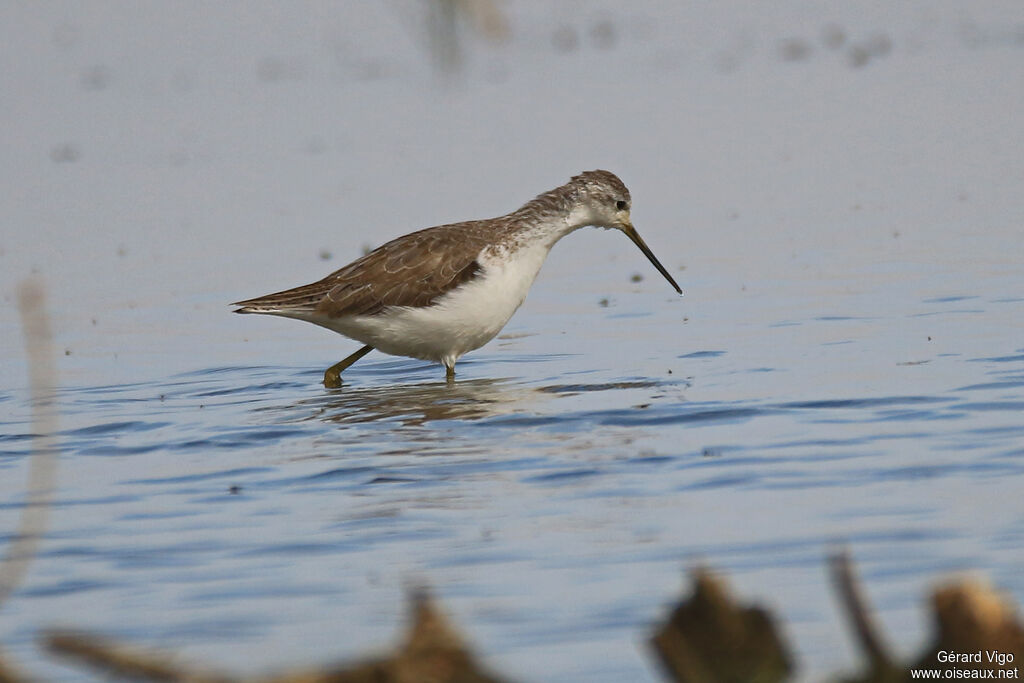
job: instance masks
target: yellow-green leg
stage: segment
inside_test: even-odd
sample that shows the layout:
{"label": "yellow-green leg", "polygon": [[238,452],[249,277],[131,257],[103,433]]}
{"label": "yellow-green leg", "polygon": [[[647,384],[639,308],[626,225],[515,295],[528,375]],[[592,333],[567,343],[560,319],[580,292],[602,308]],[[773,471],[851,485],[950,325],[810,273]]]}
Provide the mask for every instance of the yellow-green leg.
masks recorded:
{"label": "yellow-green leg", "polygon": [[325,370],[323,383],[326,388],[337,388],[341,386],[341,373],[346,369],[374,349],[371,345],[366,345],[344,359]]}
{"label": "yellow-green leg", "polygon": [[453,382],[455,377],[455,373],[454,364],[449,365],[445,362],[446,374],[446,382]]}

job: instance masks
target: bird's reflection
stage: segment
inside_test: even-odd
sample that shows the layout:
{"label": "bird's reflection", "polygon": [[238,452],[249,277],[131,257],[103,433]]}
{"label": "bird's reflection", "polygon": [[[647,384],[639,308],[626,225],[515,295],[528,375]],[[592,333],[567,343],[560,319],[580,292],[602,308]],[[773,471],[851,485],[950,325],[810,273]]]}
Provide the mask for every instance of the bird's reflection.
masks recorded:
{"label": "bird's reflection", "polygon": [[256,410],[285,414],[291,420],[300,421],[317,420],[342,424],[360,424],[378,422],[392,422],[408,426],[416,426],[439,420],[453,420],[472,421],[534,407],[537,403],[551,398],[537,389],[519,384],[510,379],[480,378],[449,381],[434,379],[402,385],[393,384],[362,386],[354,382],[333,390],[284,406],[262,406]]}
{"label": "bird's reflection", "polygon": [[[314,390],[306,397],[287,403],[264,403],[252,409],[257,412],[271,414],[276,421],[291,422],[317,421],[342,425],[355,425],[377,423],[405,426],[422,426],[436,421],[453,420],[468,422],[512,414],[538,414],[544,405],[556,400],[598,392],[649,391],[667,384],[657,380],[629,379],[614,381],[588,381],[580,376],[574,376],[571,381],[539,382],[521,377],[489,377],[444,379],[438,376],[437,365],[402,359],[382,361],[365,366],[338,389]],[[317,371],[303,371],[302,382],[318,379]],[[529,357],[533,365],[556,357]],[[480,364],[494,370],[492,361]],[[405,383],[395,383],[400,377]]]}

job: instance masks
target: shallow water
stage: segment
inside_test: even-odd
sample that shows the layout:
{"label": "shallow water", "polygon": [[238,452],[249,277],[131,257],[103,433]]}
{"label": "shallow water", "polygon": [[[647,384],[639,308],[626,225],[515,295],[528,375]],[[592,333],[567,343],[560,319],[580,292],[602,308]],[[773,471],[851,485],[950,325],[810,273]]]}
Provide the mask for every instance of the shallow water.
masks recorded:
{"label": "shallow water", "polygon": [[[178,374],[162,382],[64,388],[61,397],[61,460],[53,529],[26,585],[9,607],[7,646],[26,653],[35,624],[74,624],[244,669],[351,654],[389,642],[401,616],[400,587],[411,581],[431,584],[493,665],[531,680],[631,680],[650,677],[651,663],[638,644],[679,588],[682,569],[699,561],[728,571],[744,592],[779,611],[807,666],[834,666],[844,637],[828,600],[822,557],[836,542],[850,545],[883,618],[904,648],[924,637],[918,601],[935,576],[954,570],[982,568],[995,582],[1021,594],[1024,529],[1018,494],[1024,484],[1024,349],[992,340],[1005,310],[1020,314],[1024,301],[996,301],[978,296],[968,303],[979,320],[958,342],[973,352],[918,357],[906,367],[876,358],[892,378],[885,390],[850,394],[796,386],[786,376],[829,372],[833,361],[815,361],[812,347],[774,354],[775,367],[741,367],[728,343],[634,366],[628,375],[600,363],[647,353],[642,339],[599,334],[615,327],[611,315],[581,311],[578,320],[614,348],[614,353],[545,355],[541,336],[522,336],[469,357],[452,385],[438,366],[374,355],[350,369],[341,390],[322,390],[319,367],[225,366]],[[1,396],[17,417],[2,424],[5,482],[16,481],[27,459],[26,399],[19,391]],[[920,391],[906,373],[924,373],[931,364],[953,379],[943,390]],[[960,315],[966,302],[956,297],[919,303],[937,318]],[[871,340],[893,321],[881,317],[846,327]],[[831,329],[854,321],[816,315],[788,325]],[[20,507],[13,498],[2,514],[11,523]]]}
{"label": "shallow water", "polygon": [[[18,9],[23,29],[0,42],[15,68],[4,123],[12,131],[0,247],[0,283],[7,303],[16,283],[34,270],[46,285],[58,352],[61,460],[49,531],[24,583],[0,611],[3,652],[47,680],[85,681],[84,674],[48,660],[33,643],[40,628],[66,624],[180,652],[188,659],[245,671],[335,660],[384,648],[399,631],[407,585],[429,584],[490,667],[523,681],[657,680],[644,639],[684,586],[683,571],[700,563],[727,571],[739,595],[775,610],[808,678],[853,665],[854,657],[825,578],[824,557],[838,544],[848,545],[886,629],[901,651],[911,653],[926,636],[925,594],[948,571],[978,570],[1021,601],[1024,586],[1024,315],[1021,90],[1018,4],[910,3],[897,15],[890,5],[718,4],[714,10],[663,3],[624,16],[612,5],[510,4],[514,37],[501,49],[470,45],[465,72],[448,84],[433,76],[417,43],[373,12],[334,15],[313,4],[288,15],[252,2],[240,7],[133,17],[48,3]],[[298,322],[231,315],[227,302],[316,279],[374,244],[424,225],[501,213],[587,167],[615,169],[632,189],[636,227],[687,293],[680,299],[621,235],[583,229],[557,245],[525,304],[498,339],[461,360],[452,385],[438,366],[373,353],[348,370],[338,391],[321,387],[322,370],[356,345]],[[0,542],[7,544],[22,512],[31,437],[26,369],[15,308],[0,306]],[[846,36],[842,50],[821,44],[824,30]]]}

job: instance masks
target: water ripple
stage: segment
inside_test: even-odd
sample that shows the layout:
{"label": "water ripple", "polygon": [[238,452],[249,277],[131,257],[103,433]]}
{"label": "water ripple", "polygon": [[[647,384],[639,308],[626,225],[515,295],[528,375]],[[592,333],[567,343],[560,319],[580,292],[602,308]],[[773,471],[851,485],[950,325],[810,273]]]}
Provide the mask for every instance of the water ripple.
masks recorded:
{"label": "water ripple", "polygon": [[[442,381],[433,365],[390,359],[366,363],[337,391],[317,387],[319,370],[302,367],[223,366],[176,375],[164,383],[71,388],[61,398],[67,427],[60,435],[66,472],[54,510],[60,529],[49,534],[39,565],[65,568],[72,573],[40,578],[23,597],[42,603],[159,585],[184,604],[238,611],[255,602],[315,604],[331,594],[360,595],[394,567],[468,578],[514,564],[526,576],[575,575],[593,583],[617,567],[677,567],[683,557],[707,557],[734,571],[818,572],[823,547],[839,538],[856,545],[869,574],[894,581],[965,563],[964,557],[1012,556],[1018,521],[989,514],[985,545],[962,550],[973,536],[961,517],[966,499],[983,506],[1011,495],[1024,479],[1024,426],[1017,417],[1024,407],[1019,355],[945,359],[968,369],[944,391],[827,394],[815,386],[783,393],[774,391],[778,376],[735,367],[736,352],[699,351],[682,356],[692,362],[686,378],[581,370],[563,374]],[[5,481],[23,467],[31,440],[25,425],[11,422],[0,436]],[[206,632],[221,621],[178,618],[153,616],[152,632]],[[592,632],[602,620],[615,625],[645,611],[629,599],[620,611],[607,606],[580,618]],[[23,495],[0,502],[0,511],[13,514],[24,507]],[[472,587],[486,597],[495,587],[490,584]],[[484,374],[496,374],[486,360],[477,360]]]}

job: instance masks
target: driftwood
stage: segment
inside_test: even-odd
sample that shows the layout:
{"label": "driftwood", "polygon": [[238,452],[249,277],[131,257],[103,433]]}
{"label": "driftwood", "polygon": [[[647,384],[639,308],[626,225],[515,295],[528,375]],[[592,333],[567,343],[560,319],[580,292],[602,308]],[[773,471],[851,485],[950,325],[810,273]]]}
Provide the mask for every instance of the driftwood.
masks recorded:
{"label": "driftwood", "polygon": [[187,683],[231,683],[237,679],[228,676],[206,671],[180,663],[170,655],[143,651],[128,645],[121,644],[102,636],[77,631],[53,630],[44,635],[45,647],[52,652],[91,667],[112,677],[130,680]]}
{"label": "driftwood", "polygon": [[[999,593],[985,582],[969,579],[940,586],[934,591],[932,598],[934,639],[912,666],[916,668],[941,669],[966,669],[1008,671],[1020,666],[1024,655],[1024,626],[1010,599]],[[968,654],[973,658],[977,652],[979,661],[964,662],[940,661],[939,652]],[[1007,661],[1006,655],[1012,656],[1014,661]]]}
{"label": "driftwood", "polygon": [[729,594],[723,579],[703,569],[693,572],[693,595],[674,609],[668,620],[652,637],[651,642],[667,674],[678,683],[772,683],[785,680],[793,669],[792,659],[769,613],[763,608],[737,605]]}
{"label": "driftwood", "polygon": [[5,665],[1,657],[0,660],[0,683],[23,683],[26,679],[16,673]]}
{"label": "driftwood", "polygon": [[1000,594],[983,582],[967,579],[950,582],[935,589],[932,596],[933,633],[929,643],[916,658],[905,662],[896,662],[888,653],[869,616],[870,611],[857,584],[849,557],[844,553],[831,558],[833,579],[868,663],[863,674],[841,680],[845,683],[889,683],[916,680],[912,672],[936,672],[936,677],[944,679],[947,671],[951,672],[950,678],[984,678],[989,670],[995,677],[1020,678],[1020,670],[1015,670],[1024,654],[1024,628],[1009,597]]}
{"label": "driftwood", "polygon": [[237,677],[183,664],[166,655],[147,652],[115,643],[107,639],[84,633],[56,631],[44,635],[45,647],[56,654],[76,660],[110,676],[129,680],[174,683],[497,683],[502,680],[482,670],[458,633],[423,591],[417,591],[412,597],[412,611],[409,630],[402,645],[390,656],[359,663],[288,672],[270,676]]}
{"label": "driftwood", "polygon": [[866,659],[865,673],[855,678],[845,679],[843,683],[894,683],[905,680],[909,675],[908,669],[899,665],[890,653],[872,617],[872,612],[864,595],[848,552],[843,551],[833,555],[829,561],[832,583],[840,604],[858,645]]}
{"label": "driftwood", "polygon": [[[502,679],[481,669],[461,636],[423,591],[412,593],[410,624],[401,645],[390,656],[331,666],[245,678],[185,664],[166,654],[156,654],[83,632],[53,631],[43,635],[44,646],[54,653],[90,667],[114,679],[171,683],[499,683]],[[1024,627],[1010,598],[973,579],[939,586],[932,595],[933,635],[920,655],[904,662],[895,658],[880,633],[848,556],[841,553],[830,560],[833,582],[842,608],[865,660],[862,674],[832,679],[846,683],[890,683],[914,680],[912,670],[932,670],[941,679],[946,670],[957,670],[953,678],[981,678],[990,670],[996,678],[1019,678],[1018,668],[1024,655]],[[693,594],[675,607],[666,622],[650,639],[667,679],[679,683],[773,683],[790,680],[794,669],[793,659],[770,614],[762,608],[735,603],[723,578],[701,568],[693,572]],[[0,683],[25,683],[27,679],[5,670],[0,662]],[[948,658],[949,653],[971,656],[970,660]]]}
{"label": "driftwood", "polygon": [[[18,303],[28,364],[31,404],[32,450],[28,465],[29,470],[25,502],[21,512],[18,527],[7,546],[0,562],[0,608],[17,589],[35,556],[39,544],[47,529],[49,511],[55,487],[57,452],[55,435],[59,431],[54,397],[57,384],[57,374],[54,358],[51,327],[45,300],[45,291],[41,280],[33,277],[20,283],[18,289]],[[7,658],[0,653],[0,683],[20,683],[26,679]]]}
{"label": "driftwood", "polygon": [[[933,634],[919,655],[906,661],[896,659],[874,619],[849,555],[843,551],[830,558],[830,574],[842,610],[864,659],[861,674],[834,679],[846,683],[902,683],[931,675],[943,679],[950,670],[950,678],[985,678],[991,671],[994,678],[1020,678],[1019,666],[1024,654],[1024,628],[1011,599],[978,580],[960,580],[938,587],[932,595]],[[790,680],[793,672],[792,659],[769,614],[761,608],[738,605],[729,594],[723,579],[705,570],[693,572],[693,595],[682,601],[650,640],[668,679],[677,683],[776,682]]]}

